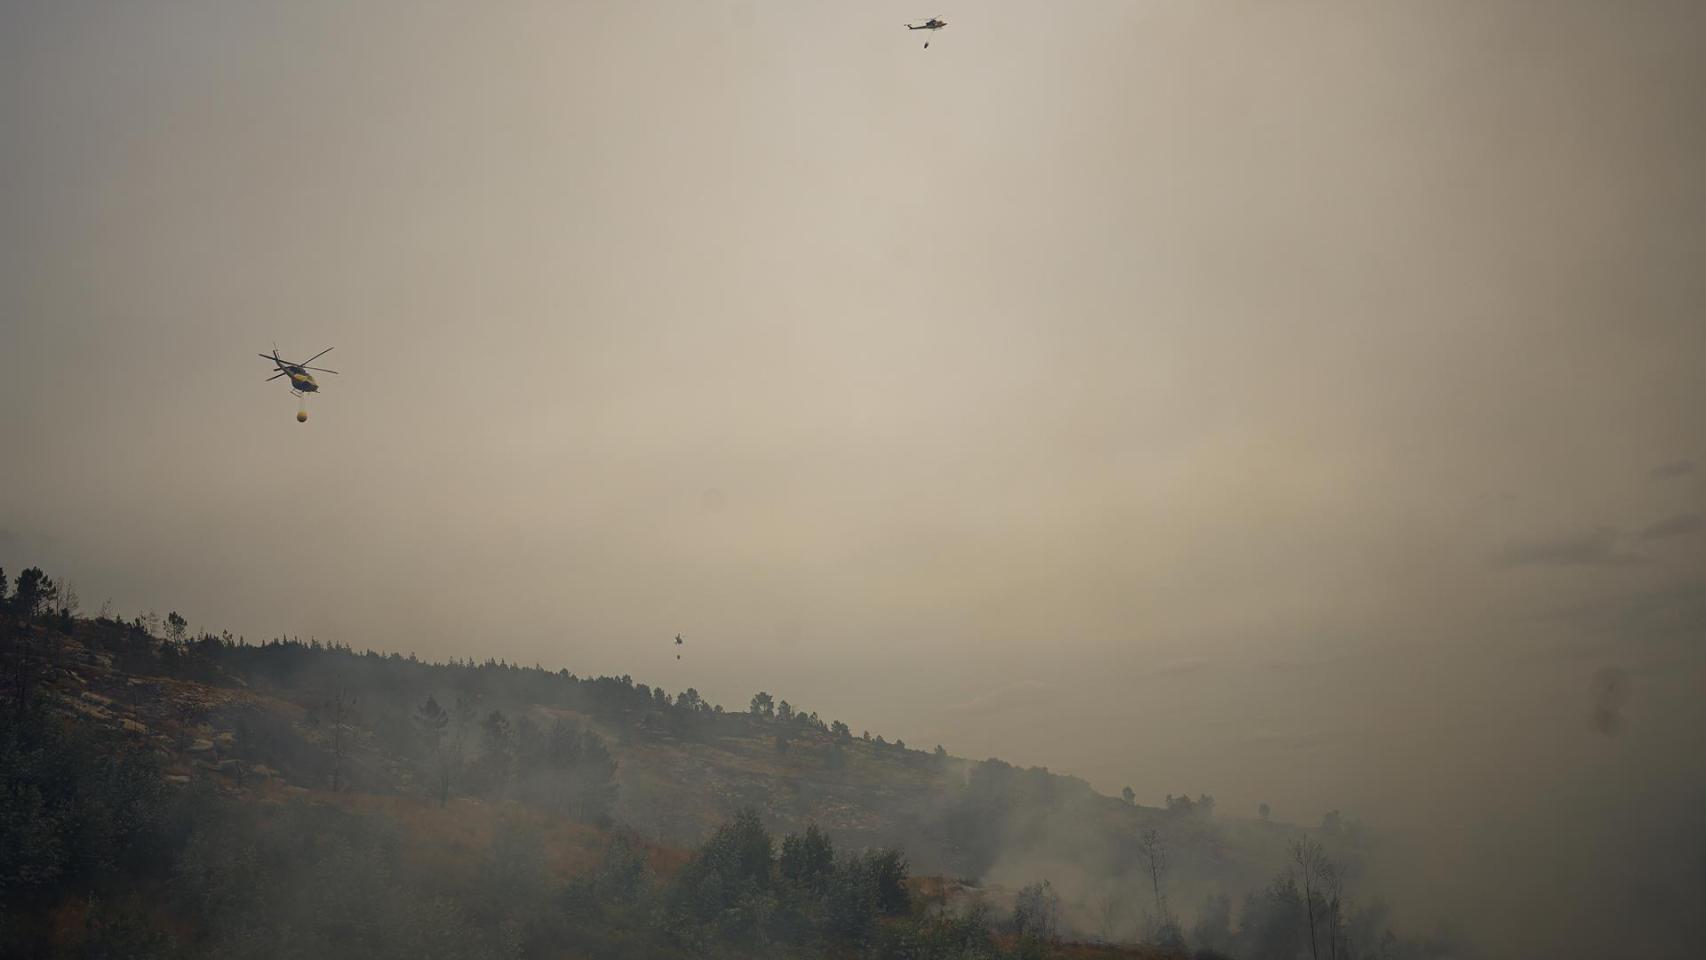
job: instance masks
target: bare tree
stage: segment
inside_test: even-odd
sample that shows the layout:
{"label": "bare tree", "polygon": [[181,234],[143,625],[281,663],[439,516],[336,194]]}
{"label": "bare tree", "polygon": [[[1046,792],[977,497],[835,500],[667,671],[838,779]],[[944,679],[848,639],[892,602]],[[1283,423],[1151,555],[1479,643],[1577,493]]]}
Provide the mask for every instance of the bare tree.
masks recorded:
{"label": "bare tree", "polygon": [[[1341,942],[1345,940],[1345,929],[1342,919],[1346,868],[1324,856],[1320,859],[1322,863],[1321,880],[1324,904],[1327,913],[1330,960],[1339,960]],[[1344,942],[1346,957],[1351,955],[1349,942]]]}
{"label": "bare tree", "polygon": [[1317,841],[1300,838],[1290,842],[1290,857],[1301,879],[1304,906],[1309,929],[1312,960],[1319,960],[1317,932],[1317,910],[1327,878],[1335,872],[1332,864]]}
{"label": "bare tree", "polygon": [[1151,879],[1155,905],[1159,923],[1165,924],[1169,917],[1164,890],[1164,885],[1168,862],[1168,853],[1165,840],[1156,829],[1151,828],[1142,832],[1139,838],[1138,851],[1144,862]]}

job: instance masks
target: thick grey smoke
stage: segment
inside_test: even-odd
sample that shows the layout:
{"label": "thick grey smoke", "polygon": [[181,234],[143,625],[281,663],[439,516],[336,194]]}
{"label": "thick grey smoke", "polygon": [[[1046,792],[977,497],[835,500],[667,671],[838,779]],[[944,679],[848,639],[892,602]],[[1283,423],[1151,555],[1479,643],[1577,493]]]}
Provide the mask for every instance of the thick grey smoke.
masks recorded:
{"label": "thick grey smoke", "polygon": [[[1701,942],[1699,809],[1706,804],[1706,554],[1701,545],[1706,279],[1706,6],[1685,3],[1229,4],[1087,0],[1060,8],[997,0],[964,11],[926,52],[898,28],[916,7],[865,3],[467,4],[190,1],[171,4],[0,4],[0,566],[42,565],[121,614],[178,609],[195,627],[649,677],[733,705],[768,689],[856,727],[1078,774],[1106,794],[1213,793],[1223,810],[1309,824],[1340,808],[1407,849],[1393,902],[1460,921],[1500,956],[1603,955]],[[304,425],[254,353],[277,341],[288,355],[336,346],[339,360]],[[1614,738],[1595,725],[1594,672],[1613,663],[1628,675]]]}

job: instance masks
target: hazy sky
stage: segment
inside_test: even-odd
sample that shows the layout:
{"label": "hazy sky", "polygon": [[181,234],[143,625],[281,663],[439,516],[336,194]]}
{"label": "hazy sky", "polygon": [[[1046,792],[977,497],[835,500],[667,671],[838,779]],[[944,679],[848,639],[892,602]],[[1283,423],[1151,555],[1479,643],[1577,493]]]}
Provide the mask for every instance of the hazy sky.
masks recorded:
{"label": "hazy sky", "polygon": [[[194,627],[622,674],[740,707],[758,689],[890,737],[1085,775],[1103,791],[1216,793],[1222,810],[1312,822],[1333,806],[1422,838],[1439,877],[1544,875],[1571,897],[1601,889],[1610,852],[1638,848],[1706,876],[1706,221],[1706,7],[1694,2],[1066,3],[478,3],[0,2],[0,566],[37,563],[77,583],[85,609],[183,611]],[[256,354],[276,343],[288,358],[335,346],[308,424]],[[1612,664],[1630,677],[1621,733],[1594,728],[1592,677]],[[932,12],[951,22],[926,49],[900,22]],[[1561,918],[1545,948],[1577,944]]]}

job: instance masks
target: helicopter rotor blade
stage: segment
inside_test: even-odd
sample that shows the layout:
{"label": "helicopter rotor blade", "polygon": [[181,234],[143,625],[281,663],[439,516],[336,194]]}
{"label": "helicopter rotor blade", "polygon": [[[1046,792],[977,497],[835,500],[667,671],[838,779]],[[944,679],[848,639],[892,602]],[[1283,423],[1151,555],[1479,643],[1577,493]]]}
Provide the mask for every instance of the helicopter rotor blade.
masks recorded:
{"label": "helicopter rotor blade", "polygon": [[286,375],[284,372],[280,372],[270,377],[266,378],[266,382],[270,382]]}
{"label": "helicopter rotor blade", "polygon": [[337,374],[338,371],[322,368],[308,366],[304,365],[303,369],[316,371],[324,373]]}
{"label": "helicopter rotor blade", "polygon": [[327,348],[299,363],[298,366],[304,366],[335,348]]}

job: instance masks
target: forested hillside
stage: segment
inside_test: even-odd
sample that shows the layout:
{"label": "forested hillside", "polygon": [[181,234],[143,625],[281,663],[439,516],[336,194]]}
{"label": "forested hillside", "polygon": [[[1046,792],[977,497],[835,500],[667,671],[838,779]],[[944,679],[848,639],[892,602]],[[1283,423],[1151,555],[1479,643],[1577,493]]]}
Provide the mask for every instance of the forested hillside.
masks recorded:
{"label": "forested hillside", "polygon": [[1095,950],[1274,958],[1459,956],[1465,951],[1447,935],[1405,940],[1363,877],[1375,845],[1334,813],[1317,829],[1217,816],[1211,796],[1170,798],[1164,810],[1098,794],[1081,780],[991,760],[972,762],[853,730],[763,691],[737,711],[622,677],[595,677],[495,662],[438,663],[288,639],[252,645],[227,635],[190,635],[185,618],[80,618],[53,579],[31,568],[4,595],[6,687],[0,884],[7,955],[529,957],[808,956],[955,957],[1098,955]]}

